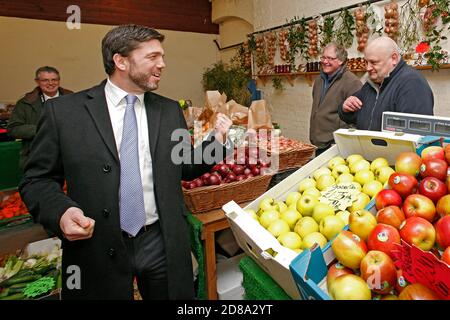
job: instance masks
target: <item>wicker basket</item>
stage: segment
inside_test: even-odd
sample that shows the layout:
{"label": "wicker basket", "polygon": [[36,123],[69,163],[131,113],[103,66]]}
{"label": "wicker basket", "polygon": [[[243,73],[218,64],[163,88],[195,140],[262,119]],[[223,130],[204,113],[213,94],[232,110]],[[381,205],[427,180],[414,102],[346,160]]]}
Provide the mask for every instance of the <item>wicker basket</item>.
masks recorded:
{"label": "wicker basket", "polygon": [[278,171],[282,171],[295,168],[298,168],[306,164],[310,160],[314,157],[315,152],[316,148],[314,145],[308,144],[304,144],[302,148],[287,151],[283,151],[279,153],[279,167]]}
{"label": "wicker basket", "polygon": [[214,186],[206,186],[188,190],[183,188],[184,198],[187,208],[193,213],[200,213],[220,208],[229,201],[233,200],[237,203],[252,201],[258,197],[266,191],[272,178],[272,175],[262,175],[260,176],[252,177],[241,181],[222,184]]}

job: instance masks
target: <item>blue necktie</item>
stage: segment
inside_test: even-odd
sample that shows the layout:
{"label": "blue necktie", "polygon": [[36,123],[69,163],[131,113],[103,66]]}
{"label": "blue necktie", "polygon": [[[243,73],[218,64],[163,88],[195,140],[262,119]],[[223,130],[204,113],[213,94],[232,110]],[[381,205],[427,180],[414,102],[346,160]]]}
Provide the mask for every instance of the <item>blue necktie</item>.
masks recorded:
{"label": "blue necktie", "polygon": [[139,166],[138,137],[137,121],[134,109],[134,105],[137,97],[133,95],[128,95],[125,97],[127,102],[123,124],[123,131],[122,140],[120,148],[120,165],[121,169],[120,180],[120,220],[122,230],[134,237],[145,224],[146,218],[144,203],[142,183]]}

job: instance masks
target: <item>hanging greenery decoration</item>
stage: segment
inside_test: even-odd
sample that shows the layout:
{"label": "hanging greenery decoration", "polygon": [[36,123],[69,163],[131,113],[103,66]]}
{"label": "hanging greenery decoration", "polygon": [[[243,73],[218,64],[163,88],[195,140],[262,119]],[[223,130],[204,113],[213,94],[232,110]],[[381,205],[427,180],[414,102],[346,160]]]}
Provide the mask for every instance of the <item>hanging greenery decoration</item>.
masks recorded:
{"label": "hanging greenery decoration", "polygon": [[289,44],[288,62],[291,66],[291,70],[295,70],[295,59],[297,54],[300,53],[302,57],[306,57],[308,45],[306,41],[307,27],[306,18],[299,19],[295,16],[290,22],[291,24],[288,29],[287,39]]}
{"label": "hanging greenery decoration", "polygon": [[400,15],[401,13],[400,20],[401,18],[399,37],[399,46],[402,47],[405,52],[408,53],[414,52],[415,47],[419,41],[419,37],[420,25],[418,17],[420,9],[419,4],[417,0],[408,0],[401,6]]}
{"label": "hanging greenery decoration", "polygon": [[272,84],[275,90],[278,90],[283,91],[285,89],[283,83],[282,78],[277,76],[273,76],[275,77],[272,77]]}
{"label": "hanging greenery decoration", "polygon": [[353,16],[347,8],[343,8],[339,15],[340,23],[336,31],[336,39],[337,43],[345,47],[345,48],[349,48],[352,46],[354,37],[353,32],[355,29],[355,22]]}
{"label": "hanging greenery decoration", "polygon": [[322,26],[321,27],[322,38],[321,43],[321,47],[323,48],[324,47],[331,42],[332,42],[334,37],[333,30],[335,22],[335,18],[331,16],[328,16],[324,18],[324,22]]}

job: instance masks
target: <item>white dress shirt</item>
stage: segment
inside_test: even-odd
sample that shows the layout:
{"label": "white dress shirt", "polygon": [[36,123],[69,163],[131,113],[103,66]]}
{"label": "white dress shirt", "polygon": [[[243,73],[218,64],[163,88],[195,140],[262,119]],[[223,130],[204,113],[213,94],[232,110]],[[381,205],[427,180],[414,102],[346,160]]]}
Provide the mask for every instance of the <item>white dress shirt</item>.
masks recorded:
{"label": "white dress shirt", "polygon": [[46,101],[53,98],[59,97],[59,91],[57,91],[55,95],[52,97],[49,96],[44,93],[43,92],[44,100]]}
{"label": "white dress shirt", "polygon": [[[154,223],[158,218],[155,199],[152,166],[152,161],[150,151],[147,116],[144,104],[144,94],[138,95],[134,107],[136,116],[138,131],[138,147],[140,170],[144,196],[144,203],[146,215],[146,225]],[[123,123],[125,112],[126,102],[125,97],[129,94],[113,84],[108,77],[105,88],[106,99],[117,148],[118,151],[121,145],[123,129]]]}

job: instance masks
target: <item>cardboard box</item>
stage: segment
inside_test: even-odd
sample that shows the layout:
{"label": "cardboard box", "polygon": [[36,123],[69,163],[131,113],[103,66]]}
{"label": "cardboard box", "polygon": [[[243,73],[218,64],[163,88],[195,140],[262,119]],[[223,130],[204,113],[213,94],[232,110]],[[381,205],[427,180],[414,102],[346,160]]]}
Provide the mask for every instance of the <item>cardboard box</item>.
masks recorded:
{"label": "cardboard box", "polygon": [[[370,161],[378,157],[385,157],[392,166],[399,152],[411,151],[415,152],[417,147],[421,145],[421,136],[402,133],[341,129],[334,133],[336,144],[326,151],[302,167],[249,204],[243,209],[234,202],[230,202],[223,206],[230,224],[231,228],[240,247],[260,265],[292,298],[297,299],[301,298],[296,284],[289,269],[289,264],[298,256],[295,252],[282,246],[267,230],[245,213],[244,209],[252,209],[257,210],[259,202],[266,197],[284,200],[289,192],[297,190],[298,184],[301,180],[311,175],[317,169],[322,166],[326,166],[329,160],[336,156],[346,157],[352,154],[360,154]],[[324,249],[324,253],[330,246],[329,242]],[[372,201],[367,208],[373,207]],[[306,249],[301,255],[306,254]]]}
{"label": "cardboard box", "polygon": [[245,254],[241,254],[225,260],[218,263],[216,272],[217,274],[217,291],[219,300],[243,300],[245,291],[242,285],[243,277],[242,271],[239,268],[239,264],[240,260],[245,256]]}

